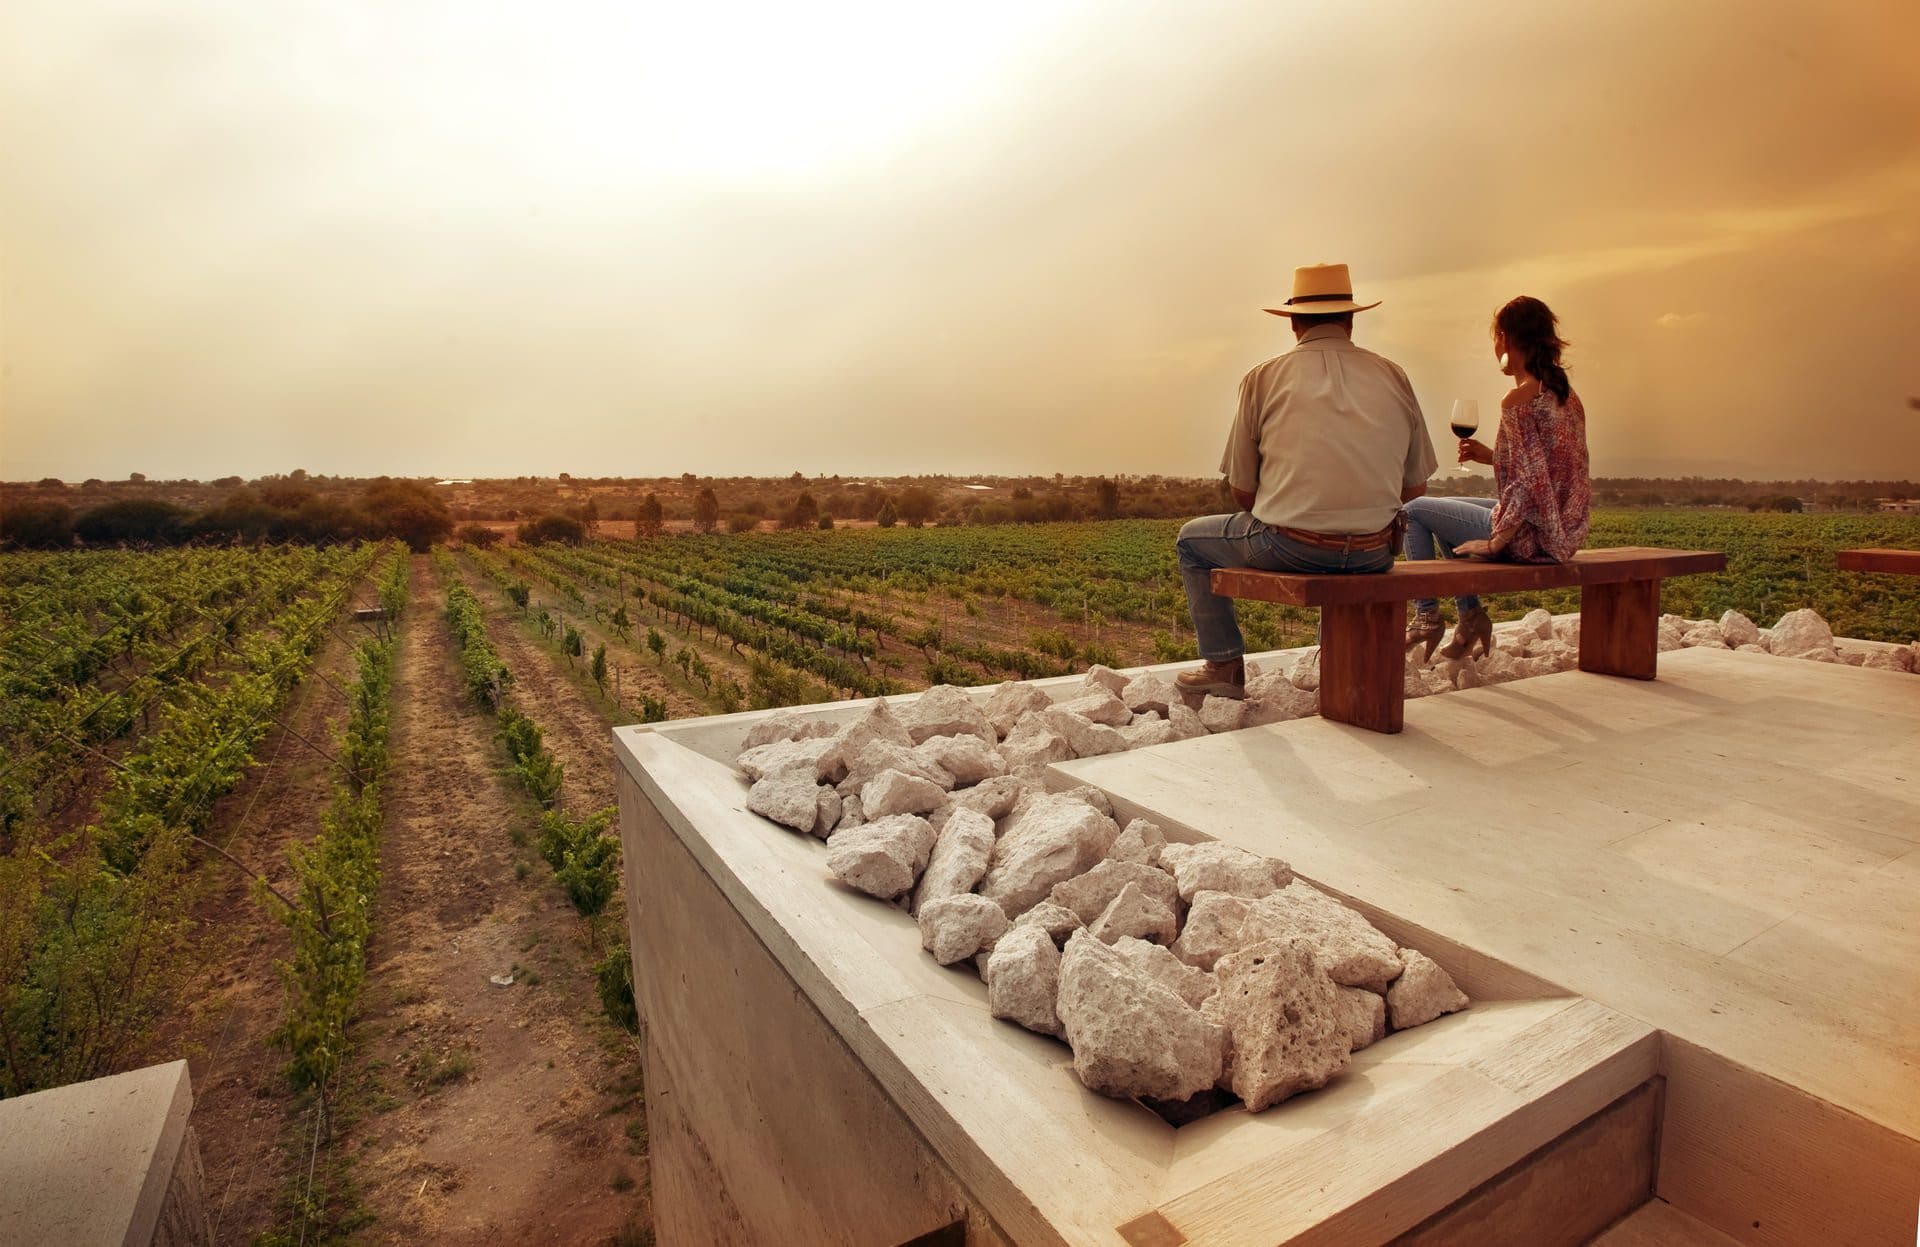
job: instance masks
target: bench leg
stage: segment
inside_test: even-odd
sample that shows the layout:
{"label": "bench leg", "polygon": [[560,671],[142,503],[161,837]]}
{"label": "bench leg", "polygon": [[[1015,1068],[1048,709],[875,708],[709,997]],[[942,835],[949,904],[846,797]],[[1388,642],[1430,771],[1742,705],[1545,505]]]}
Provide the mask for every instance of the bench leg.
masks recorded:
{"label": "bench leg", "polygon": [[1638,580],[1611,584],[1590,585],[1582,587],[1579,667],[1583,671],[1649,680],[1655,678],[1657,665],[1660,581]]}
{"label": "bench leg", "polygon": [[1402,730],[1404,703],[1404,602],[1383,602],[1322,607],[1319,695],[1321,717],[1380,732],[1396,733]]}

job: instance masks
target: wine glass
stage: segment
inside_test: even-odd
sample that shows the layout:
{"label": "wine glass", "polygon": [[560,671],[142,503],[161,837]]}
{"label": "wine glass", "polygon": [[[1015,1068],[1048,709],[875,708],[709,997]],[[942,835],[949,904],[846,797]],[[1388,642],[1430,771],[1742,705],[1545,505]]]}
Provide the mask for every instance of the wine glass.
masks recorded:
{"label": "wine glass", "polygon": [[1452,405],[1450,420],[1451,431],[1460,439],[1471,439],[1476,435],[1480,420],[1478,403],[1476,399],[1468,398],[1455,399]]}

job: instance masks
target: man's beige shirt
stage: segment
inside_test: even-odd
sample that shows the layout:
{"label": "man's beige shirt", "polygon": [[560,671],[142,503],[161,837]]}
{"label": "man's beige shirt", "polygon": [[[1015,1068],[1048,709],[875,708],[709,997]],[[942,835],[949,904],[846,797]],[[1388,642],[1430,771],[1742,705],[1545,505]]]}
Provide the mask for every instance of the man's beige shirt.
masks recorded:
{"label": "man's beige shirt", "polygon": [[1390,360],[1353,344],[1343,327],[1322,324],[1306,332],[1295,349],[1255,367],[1242,381],[1239,408],[1220,468],[1234,488],[1254,495],[1253,516],[1268,524],[1329,534],[1370,533],[1386,528],[1401,505],[1402,490],[1426,483],[1438,464],[1420,407],[1404,372]]}

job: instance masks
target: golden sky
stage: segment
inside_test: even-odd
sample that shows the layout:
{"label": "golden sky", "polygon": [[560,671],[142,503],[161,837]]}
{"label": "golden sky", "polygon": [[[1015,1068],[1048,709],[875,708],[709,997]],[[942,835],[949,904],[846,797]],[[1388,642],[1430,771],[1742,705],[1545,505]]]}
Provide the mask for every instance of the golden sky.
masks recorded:
{"label": "golden sky", "polygon": [[1286,296],[1293,265],[1344,259],[1367,299],[1356,337],[1407,368],[1443,448],[1449,399],[1500,397],[1484,326],[1500,301],[1529,292],[1560,312],[1598,473],[1920,478],[1920,165],[1920,4],[1610,0],[1600,4],[1307,2],[650,4],[468,0],[10,0],[0,7],[0,478],[249,475],[274,471],[469,475],[883,472],[1212,472],[1243,371],[1291,344],[1283,323],[1258,309]]}

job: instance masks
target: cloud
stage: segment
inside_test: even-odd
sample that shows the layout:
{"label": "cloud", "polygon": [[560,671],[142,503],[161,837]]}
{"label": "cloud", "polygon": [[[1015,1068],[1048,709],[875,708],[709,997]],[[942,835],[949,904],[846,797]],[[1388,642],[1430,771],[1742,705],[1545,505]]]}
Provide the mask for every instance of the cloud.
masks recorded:
{"label": "cloud", "polygon": [[1682,313],[1670,311],[1658,317],[1654,323],[1665,329],[1682,329],[1695,327],[1705,322],[1709,318],[1706,312],[1696,312]]}

